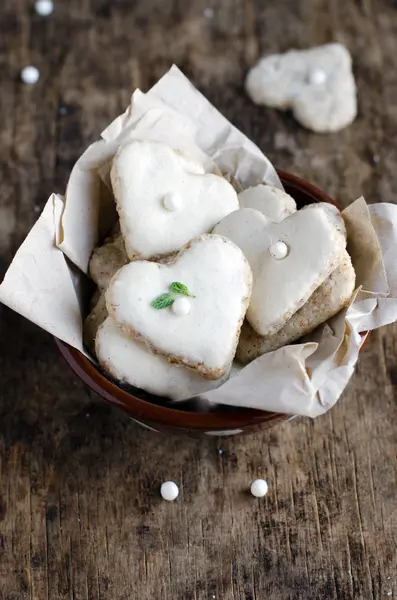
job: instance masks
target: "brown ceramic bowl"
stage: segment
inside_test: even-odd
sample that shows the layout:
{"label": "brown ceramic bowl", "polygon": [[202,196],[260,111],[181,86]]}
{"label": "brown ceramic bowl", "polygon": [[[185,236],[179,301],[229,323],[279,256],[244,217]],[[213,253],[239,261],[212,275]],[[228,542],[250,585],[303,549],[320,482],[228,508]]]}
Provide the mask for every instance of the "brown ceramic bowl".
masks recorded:
{"label": "brown ceramic bowl", "polygon": [[[154,431],[171,431],[193,435],[205,436],[218,436],[235,435],[259,429],[265,429],[290,418],[286,415],[249,409],[237,409],[231,410],[221,407],[213,412],[196,412],[174,408],[158,403],[159,399],[153,396],[151,401],[140,398],[122,389],[108,379],[80,352],[57,339],[55,339],[60,351],[71,368],[81,380],[108,402],[124,410],[136,421],[142,425]],[[336,202],[316,187],[292,174],[282,171],[278,172],[285,189],[295,200],[299,208],[310,203],[326,202],[336,205]],[[142,395],[150,397],[147,393]]]}

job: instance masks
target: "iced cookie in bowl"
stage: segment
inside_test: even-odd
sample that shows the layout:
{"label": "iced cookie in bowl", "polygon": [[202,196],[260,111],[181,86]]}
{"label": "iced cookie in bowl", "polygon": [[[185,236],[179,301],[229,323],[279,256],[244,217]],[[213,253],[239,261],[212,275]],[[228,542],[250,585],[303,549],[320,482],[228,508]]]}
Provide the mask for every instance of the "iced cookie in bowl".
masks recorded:
{"label": "iced cookie in bowl", "polygon": [[134,261],[122,268],[112,279],[106,294],[106,304],[109,314],[123,332],[145,343],[152,352],[166,357],[170,362],[188,367],[208,379],[223,378],[230,368],[236,349],[242,323],[250,300],[252,287],[252,271],[241,250],[231,241],[221,236],[207,234],[193,240],[180,250],[174,261],[166,265],[147,261]]}
{"label": "iced cookie in bowl", "polygon": [[278,332],[272,335],[262,336],[255,332],[246,319],[243,325],[236,355],[237,360],[244,364],[246,364],[268,352],[274,351],[283,346],[293,343],[309,333],[335,315],[349,303],[355,288],[355,271],[349,255],[346,250],[342,262],[321,285],[317,288],[309,299],[287,322]]}
{"label": "iced cookie in bowl", "polygon": [[120,147],[113,161],[111,180],[120,219],[121,229],[128,257],[133,260],[138,256],[143,259],[157,258],[177,251],[192,239],[204,233],[209,233],[218,222],[228,214],[238,209],[239,205],[237,194],[232,185],[223,177],[217,174],[206,172],[205,165],[186,153],[180,152],[162,143],[147,141],[134,141]]}
{"label": "iced cookie in bowl", "polygon": [[108,317],[99,327],[95,337],[95,350],[98,361],[106,374],[121,384],[125,384],[144,390],[149,393],[176,401],[199,395],[204,392],[215,388],[222,384],[229,374],[227,370],[223,379],[213,380],[205,379],[190,369],[171,363],[163,356],[151,353],[144,343],[138,341],[128,334],[122,332],[112,318]]}
{"label": "iced cookie in bowl", "polygon": [[230,214],[215,227],[214,232],[232,240],[241,248],[252,268],[254,279],[253,290],[250,305],[247,312],[247,319],[254,330],[261,336],[276,334],[292,316],[296,311],[300,309],[315,291],[342,261],[346,245],[346,239],[344,235],[321,208],[311,207],[298,211],[279,223],[275,223],[255,209],[243,209]]}
{"label": "iced cookie in bowl", "polygon": [[269,185],[260,184],[246,189],[240,192],[238,196],[240,208],[249,208],[257,210],[266,216],[271,220],[278,223],[297,211],[295,199],[283,190]]}

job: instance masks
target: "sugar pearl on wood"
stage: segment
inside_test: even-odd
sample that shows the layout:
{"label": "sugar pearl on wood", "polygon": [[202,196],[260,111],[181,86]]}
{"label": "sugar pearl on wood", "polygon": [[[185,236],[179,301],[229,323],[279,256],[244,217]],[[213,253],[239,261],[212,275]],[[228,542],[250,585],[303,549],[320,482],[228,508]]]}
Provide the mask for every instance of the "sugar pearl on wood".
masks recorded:
{"label": "sugar pearl on wood", "polygon": [[320,85],[324,84],[327,79],[327,75],[325,71],[322,69],[313,69],[309,74],[308,80],[310,84],[315,85]]}
{"label": "sugar pearl on wood", "polygon": [[21,80],[25,83],[31,85],[35,84],[39,80],[40,74],[39,70],[34,66],[30,65],[23,68],[20,75],[21,76]]}
{"label": "sugar pearl on wood", "polygon": [[179,489],[176,483],[171,481],[166,481],[168,482],[164,482],[161,486],[160,492],[163,499],[167,501],[172,501],[176,499],[178,497],[179,493]]}
{"label": "sugar pearl on wood", "polygon": [[257,479],[252,482],[252,483],[250,487],[251,494],[256,497],[259,498],[263,497],[267,494],[268,490],[268,486],[267,482],[263,479]]}
{"label": "sugar pearl on wood", "polygon": [[177,298],[176,298],[172,305],[172,309],[174,313],[178,316],[185,316],[189,313],[191,309],[191,305],[189,300],[187,298],[183,297],[179,297]]}
{"label": "sugar pearl on wood", "polygon": [[288,253],[288,247],[284,242],[280,241],[274,243],[269,247],[269,251],[272,257],[277,260],[280,260],[286,257]]}
{"label": "sugar pearl on wood", "polygon": [[53,13],[54,7],[52,0],[37,0],[35,4],[35,10],[38,15],[43,16],[48,16]]}

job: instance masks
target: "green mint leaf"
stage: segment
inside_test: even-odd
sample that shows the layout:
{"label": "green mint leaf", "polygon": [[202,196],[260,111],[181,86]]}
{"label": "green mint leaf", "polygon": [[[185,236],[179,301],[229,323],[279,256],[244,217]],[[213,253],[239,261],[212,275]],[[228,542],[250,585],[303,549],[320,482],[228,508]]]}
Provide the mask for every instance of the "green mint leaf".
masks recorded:
{"label": "green mint leaf", "polygon": [[170,290],[175,294],[179,294],[192,297],[196,297],[188,290],[187,286],[179,282],[172,282],[170,286]]}
{"label": "green mint leaf", "polygon": [[175,298],[174,294],[168,293],[164,293],[157,297],[151,304],[151,306],[157,309],[163,309],[168,307],[172,305],[175,299]]}

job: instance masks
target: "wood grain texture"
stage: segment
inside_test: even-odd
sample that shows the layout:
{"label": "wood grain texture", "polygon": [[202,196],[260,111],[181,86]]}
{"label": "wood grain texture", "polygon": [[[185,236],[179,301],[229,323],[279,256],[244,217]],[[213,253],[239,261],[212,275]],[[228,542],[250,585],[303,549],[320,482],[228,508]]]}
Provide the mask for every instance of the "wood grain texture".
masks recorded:
{"label": "wood grain texture", "polygon": [[[123,415],[92,397],[65,367],[50,337],[0,304],[0,600],[212,600],[363,600],[397,598],[397,428],[396,424],[397,326],[372,334],[350,386],[332,412],[313,422],[301,418],[263,434],[240,439],[195,441],[158,436],[138,428]],[[0,277],[52,191],[63,192],[73,162],[109,121],[124,109],[135,86],[145,90],[175,62],[226,116],[261,146],[277,166],[309,179],[346,205],[364,192],[369,201],[394,201],[397,182],[397,3],[392,0],[191,0],[55,0],[55,13],[47,20],[34,15],[29,0],[2,0],[0,7]],[[337,134],[319,136],[300,129],[289,115],[251,105],[241,85],[247,68],[263,53],[333,41],[343,41],[352,51],[359,90],[359,116],[352,126]],[[157,489],[165,478],[179,482],[182,494],[176,503],[162,503]],[[32,88],[19,83],[19,69],[32,62],[41,70],[41,81]],[[254,477],[265,476],[271,489],[265,500],[252,499],[246,489]]]}

